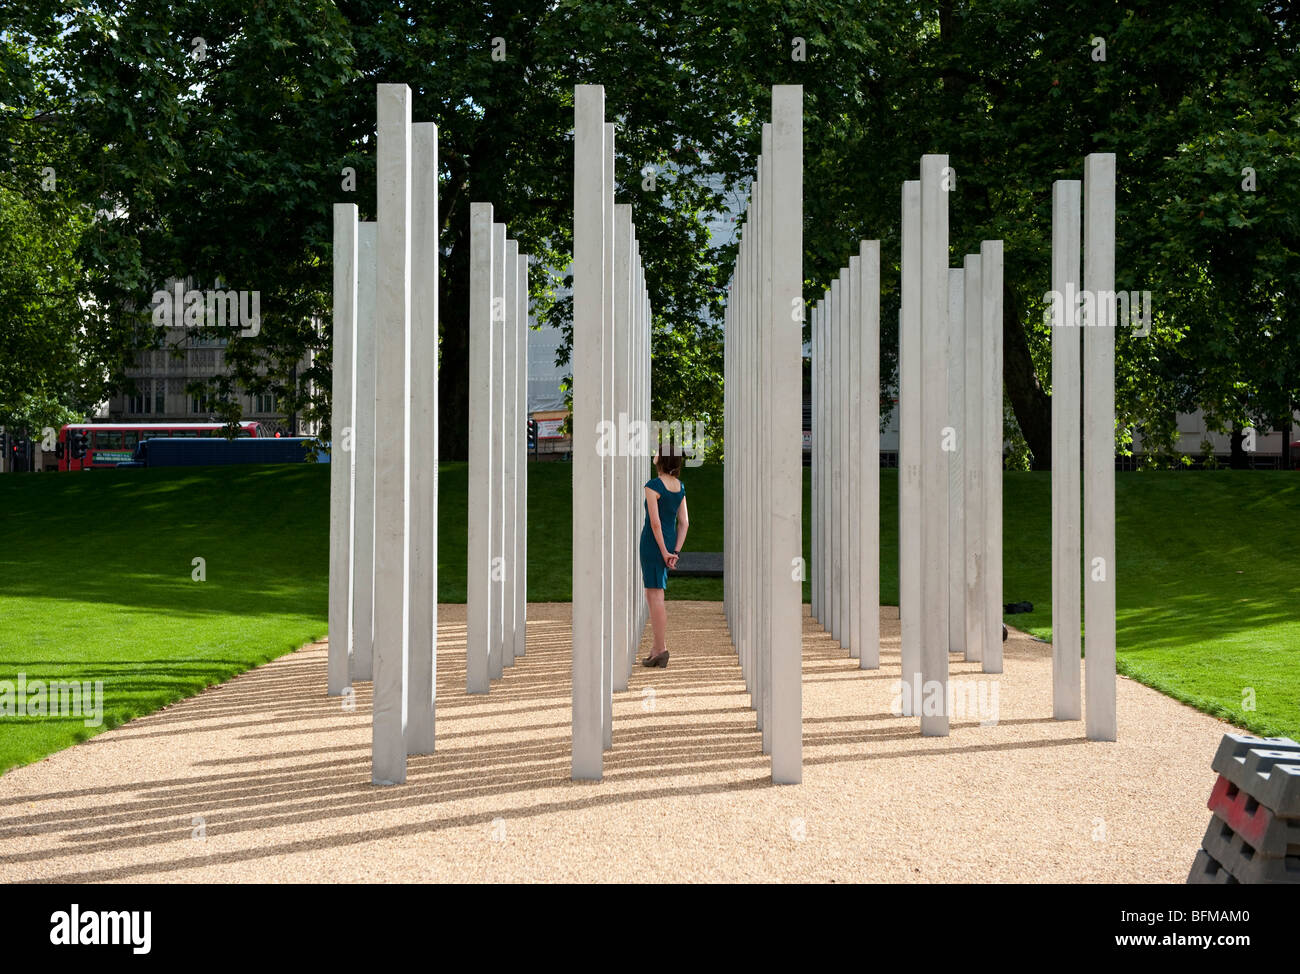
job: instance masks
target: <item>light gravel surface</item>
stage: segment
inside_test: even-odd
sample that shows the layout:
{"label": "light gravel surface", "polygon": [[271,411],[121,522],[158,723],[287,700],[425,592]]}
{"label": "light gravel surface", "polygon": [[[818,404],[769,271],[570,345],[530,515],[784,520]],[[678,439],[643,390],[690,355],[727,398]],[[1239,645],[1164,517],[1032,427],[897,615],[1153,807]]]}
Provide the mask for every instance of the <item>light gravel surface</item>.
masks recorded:
{"label": "light gravel surface", "polygon": [[411,758],[406,785],[380,788],[369,784],[370,685],[358,685],[354,709],[325,696],[326,646],[314,644],[194,697],[0,777],[0,881],[133,882],[569,881],[1184,882],[1209,818],[1210,763],[1220,736],[1234,729],[1128,679],[1119,679],[1119,743],[1088,743],[1082,723],[1052,721],[1050,648],[1017,633],[1005,644],[1006,672],[995,678],[952,656],[953,679],[997,682],[998,722],[956,717],[949,738],[921,738],[916,719],[890,715],[899,666],[897,609],[882,608],[882,668],[863,672],[804,612],[804,782],[796,786],[773,786],[718,602],[670,602],[670,668],[637,671],[614,705],[614,742],[601,783],[569,781],[570,657],[568,604],[529,605],[528,654],[484,697],[465,694],[465,606],[441,605],[436,755]]}

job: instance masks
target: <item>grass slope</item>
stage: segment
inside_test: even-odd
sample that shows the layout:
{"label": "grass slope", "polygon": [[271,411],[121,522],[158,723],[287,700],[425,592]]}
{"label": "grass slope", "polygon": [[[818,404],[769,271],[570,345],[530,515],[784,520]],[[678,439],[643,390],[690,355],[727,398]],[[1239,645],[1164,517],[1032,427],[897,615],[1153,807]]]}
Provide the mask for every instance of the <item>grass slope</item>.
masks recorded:
{"label": "grass slope", "polygon": [[[105,471],[0,477],[0,678],[105,680],[105,728],[156,709],[326,634],[328,473],[326,465]],[[1123,474],[1117,478],[1118,632],[1121,670],[1198,708],[1264,734],[1300,735],[1300,538],[1300,480],[1291,473],[1249,472]],[[1004,492],[1004,601],[1031,600],[1036,612],[1007,620],[1044,638],[1050,637],[1050,480],[1047,474],[1008,474]],[[528,588],[533,602],[570,599],[571,465],[530,464]],[[462,462],[440,466],[439,599],[445,602],[465,601],[467,467]],[[0,770],[34,760],[97,732],[78,718],[7,718],[0,725]],[[722,548],[722,470],[709,465],[684,471],[692,520],[687,545],[694,551]],[[881,470],[881,601],[897,605],[897,472]],[[721,580],[676,578],[669,583],[672,599],[720,599]],[[207,581],[191,580],[195,557],[205,558]]]}
{"label": "grass slope", "polygon": [[[104,728],[185,697],[326,634],[328,467],[248,467],[115,470],[69,474],[13,475],[0,480],[0,679],[104,680]],[[0,735],[0,770],[36,759],[99,731],[77,718],[6,717]],[[192,580],[194,558],[205,559],[206,582]]]}

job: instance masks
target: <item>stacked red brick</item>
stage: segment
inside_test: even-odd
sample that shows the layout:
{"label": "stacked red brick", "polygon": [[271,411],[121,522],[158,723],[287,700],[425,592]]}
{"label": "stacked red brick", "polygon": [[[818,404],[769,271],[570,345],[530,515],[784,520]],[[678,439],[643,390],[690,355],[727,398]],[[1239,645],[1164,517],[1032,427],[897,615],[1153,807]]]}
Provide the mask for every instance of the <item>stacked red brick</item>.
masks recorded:
{"label": "stacked red brick", "polygon": [[1214,813],[1188,878],[1188,884],[1265,883],[1300,884],[1300,743],[1287,738],[1259,738],[1228,733],[1221,742],[1212,766],[1219,775],[1207,805]]}

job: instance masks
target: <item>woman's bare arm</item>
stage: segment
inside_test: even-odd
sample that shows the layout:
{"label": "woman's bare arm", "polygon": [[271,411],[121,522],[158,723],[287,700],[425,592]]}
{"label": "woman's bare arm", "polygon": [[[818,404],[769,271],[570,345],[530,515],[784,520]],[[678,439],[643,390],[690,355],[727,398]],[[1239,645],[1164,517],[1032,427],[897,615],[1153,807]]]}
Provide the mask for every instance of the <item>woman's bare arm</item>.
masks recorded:
{"label": "woman's bare arm", "polygon": [[657,502],[660,495],[649,487],[644,487],[648,514],[652,531],[662,556],[666,562],[669,555],[663,537],[662,526],[660,521]]}
{"label": "woman's bare arm", "polygon": [[677,525],[678,529],[677,538],[677,549],[682,550],[689,526],[689,522],[686,499],[683,497],[678,509],[677,516]]}

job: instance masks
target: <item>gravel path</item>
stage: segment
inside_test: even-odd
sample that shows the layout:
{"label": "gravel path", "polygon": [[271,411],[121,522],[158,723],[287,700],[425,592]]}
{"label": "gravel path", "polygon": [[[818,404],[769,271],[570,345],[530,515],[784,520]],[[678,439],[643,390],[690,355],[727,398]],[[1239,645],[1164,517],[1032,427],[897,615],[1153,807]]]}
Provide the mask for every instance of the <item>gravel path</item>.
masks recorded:
{"label": "gravel path", "polygon": [[897,609],[882,609],[882,669],[861,672],[805,614],[803,785],[773,786],[717,602],[671,602],[668,670],[636,670],[629,691],[616,695],[614,742],[600,784],[569,781],[569,605],[530,605],[529,654],[484,698],[465,695],[464,606],[440,607],[438,754],[410,759],[407,785],[380,789],[369,785],[369,685],[360,686],[352,712],[325,696],[325,645],[311,645],[183,702],[0,777],[0,881],[615,881],[1183,882],[1205,828],[1213,751],[1228,726],[1128,679],[1119,680],[1119,743],[1088,743],[1081,723],[1051,721],[1050,647],[1014,633],[1006,645],[1006,673],[995,679],[953,656],[952,675],[965,681],[998,681],[999,721],[985,726],[977,715],[954,719],[951,737],[922,739],[915,720],[889,714],[899,668]]}

